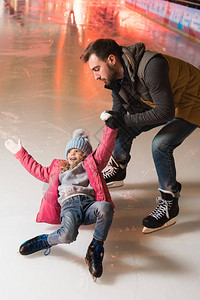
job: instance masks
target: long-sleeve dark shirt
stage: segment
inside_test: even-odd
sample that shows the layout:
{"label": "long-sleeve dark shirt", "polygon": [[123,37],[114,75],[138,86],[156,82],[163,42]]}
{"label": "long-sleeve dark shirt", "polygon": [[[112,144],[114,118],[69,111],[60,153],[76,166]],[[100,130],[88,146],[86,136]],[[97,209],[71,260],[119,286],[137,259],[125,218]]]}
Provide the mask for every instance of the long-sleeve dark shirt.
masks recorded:
{"label": "long-sleeve dark shirt", "polygon": [[[147,88],[155,106],[154,108],[149,107],[149,109],[145,111],[133,114],[125,115],[125,121],[127,128],[135,125],[140,126],[155,124],[163,123],[172,120],[175,114],[175,110],[173,96],[168,74],[169,69],[168,64],[165,58],[160,55],[155,55],[148,63],[145,69],[144,78],[144,82]],[[123,106],[121,102],[114,91],[112,92],[113,100],[113,110],[126,114],[126,111]],[[126,80],[130,82],[130,78],[128,78],[126,70],[125,69],[123,81]]]}

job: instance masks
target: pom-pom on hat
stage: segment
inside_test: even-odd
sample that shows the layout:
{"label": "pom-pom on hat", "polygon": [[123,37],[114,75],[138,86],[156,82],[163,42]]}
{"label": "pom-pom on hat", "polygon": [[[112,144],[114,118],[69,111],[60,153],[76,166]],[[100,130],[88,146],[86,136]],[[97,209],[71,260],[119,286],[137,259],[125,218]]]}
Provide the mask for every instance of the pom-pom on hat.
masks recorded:
{"label": "pom-pom on hat", "polygon": [[78,149],[80,150],[87,156],[92,153],[92,147],[89,141],[89,137],[87,132],[83,129],[76,129],[73,133],[73,139],[68,142],[66,147],[65,154],[65,155],[67,159],[67,155],[71,148],[72,149]]}

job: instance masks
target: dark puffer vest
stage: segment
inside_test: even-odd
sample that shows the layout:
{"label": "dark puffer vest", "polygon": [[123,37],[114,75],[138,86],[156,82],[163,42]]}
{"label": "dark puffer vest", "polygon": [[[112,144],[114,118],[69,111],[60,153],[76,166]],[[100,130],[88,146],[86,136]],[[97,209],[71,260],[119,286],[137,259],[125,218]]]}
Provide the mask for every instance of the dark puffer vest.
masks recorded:
{"label": "dark puffer vest", "polygon": [[[145,69],[150,59],[159,54],[163,56],[167,60],[169,68],[169,78],[174,99],[175,109],[175,117],[184,119],[185,120],[200,127],[200,70],[188,63],[177,58],[151,51],[145,49],[145,45],[142,43],[138,43],[128,47],[122,47],[122,59],[126,67],[132,83],[132,88],[128,95],[126,90],[122,87],[119,92],[120,97],[124,100],[124,108],[130,113],[141,112],[151,107],[155,106],[146,86],[144,80]],[[137,100],[138,101],[132,100],[132,104],[130,105],[130,92]]]}

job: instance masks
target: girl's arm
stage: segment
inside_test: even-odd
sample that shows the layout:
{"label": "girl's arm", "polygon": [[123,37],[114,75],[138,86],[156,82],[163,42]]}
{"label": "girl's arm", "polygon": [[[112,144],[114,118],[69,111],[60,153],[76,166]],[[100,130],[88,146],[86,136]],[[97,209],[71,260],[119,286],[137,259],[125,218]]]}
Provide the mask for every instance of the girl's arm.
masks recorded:
{"label": "girl's arm", "polygon": [[44,167],[40,164],[22,147],[20,139],[17,144],[12,140],[8,139],[5,143],[6,148],[12,153],[13,153],[15,157],[19,160],[23,167],[32,175],[36,178],[44,182],[49,182],[49,178],[51,167]]}
{"label": "girl's arm", "polygon": [[107,164],[109,160],[111,155],[114,148],[115,142],[116,141],[117,129],[112,129],[105,125],[103,133],[101,139],[100,143],[95,151],[93,152],[93,156],[100,170],[103,170]]}

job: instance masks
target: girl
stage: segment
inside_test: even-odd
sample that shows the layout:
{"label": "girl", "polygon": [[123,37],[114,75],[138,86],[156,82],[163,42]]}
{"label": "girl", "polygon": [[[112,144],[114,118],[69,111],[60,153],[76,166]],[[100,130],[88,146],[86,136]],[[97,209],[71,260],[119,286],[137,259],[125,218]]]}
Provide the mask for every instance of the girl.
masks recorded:
{"label": "girl", "polygon": [[94,280],[102,275],[102,264],[104,252],[103,244],[106,239],[108,232],[112,222],[114,205],[112,201],[106,184],[102,175],[101,171],[106,165],[111,155],[115,142],[117,131],[116,126],[109,126],[105,126],[100,143],[96,150],[92,152],[92,147],[88,139],[87,133],[82,129],[77,129],[73,135],[73,139],[68,142],[65,152],[66,160],[54,159],[49,167],[45,167],[35,161],[33,157],[22,147],[20,139],[17,143],[10,139],[5,142],[6,148],[12,152],[29,173],[41,181],[49,183],[49,186],[42,200],[39,212],[36,219],[37,222],[44,222],[52,224],[61,224],[60,229],[50,234],[43,234],[35,237],[27,241],[20,246],[19,252],[23,255],[28,255],[46,248],[44,255],[49,255],[52,246],[63,243],[70,243],[76,240],[78,233],[79,226],[96,223],[93,238],[88,248],[85,259]]}

